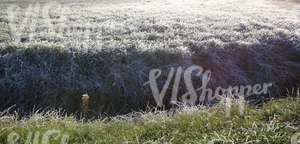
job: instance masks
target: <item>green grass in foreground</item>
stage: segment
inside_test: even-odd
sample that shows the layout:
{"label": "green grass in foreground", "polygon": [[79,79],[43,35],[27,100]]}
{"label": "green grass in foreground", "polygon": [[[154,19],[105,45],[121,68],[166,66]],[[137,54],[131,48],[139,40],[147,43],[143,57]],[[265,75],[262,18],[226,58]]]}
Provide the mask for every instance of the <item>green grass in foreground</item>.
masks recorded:
{"label": "green grass in foreground", "polygon": [[61,133],[56,141],[53,135],[49,143],[60,143],[62,135],[64,134],[69,136],[69,143],[161,143],[207,143],[211,141],[215,141],[215,143],[278,143],[291,143],[291,138],[295,133],[300,132],[299,123],[300,125],[300,98],[289,98],[285,99],[275,100],[265,104],[259,108],[247,105],[243,116],[239,114],[238,104],[233,103],[230,117],[225,117],[224,105],[219,105],[212,108],[195,107],[183,108],[173,115],[171,112],[162,111],[138,113],[134,114],[136,116],[122,116],[100,119],[84,124],[69,116],[62,116],[59,112],[39,113],[34,114],[28,118],[24,118],[17,120],[17,115],[11,116],[2,116],[0,122],[0,143],[7,143],[7,136],[13,132],[19,133],[20,137],[18,143],[25,143],[28,136],[32,131],[32,141],[36,133],[40,132],[39,141],[42,141],[42,136],[48,130],[59,130]]}

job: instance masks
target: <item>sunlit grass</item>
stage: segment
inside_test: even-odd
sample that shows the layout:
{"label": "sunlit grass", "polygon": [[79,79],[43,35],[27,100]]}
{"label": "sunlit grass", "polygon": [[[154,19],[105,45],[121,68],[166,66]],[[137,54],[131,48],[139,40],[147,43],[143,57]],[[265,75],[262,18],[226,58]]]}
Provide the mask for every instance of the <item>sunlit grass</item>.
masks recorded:
{"label": "sunlit grass", "polygon": [[[183,107],[175,112],[171,111],[164,111],[140,112],[122,116],[96,119],[84,124],[73,117],[69,116],[64,116],[63,113],[57,111],[49,112],[37,112],[26,118],[18,119],[18,115],[8,115],[4,113],[0,118],[0,127],[1,131],[0,138],[0,143],[6,143],[7,135],[14,131],[21,136],[19,143],[24,143],[29,132],[39,132],[42,134],[48,130],[59,130],[63,133],[69,135],[69,142],[72,143],[208,143],[208,142],[223,143],[290,143],[291,136],[297,132],[300,132],[299,126],[300,122],[300,98],[288,98],[269,102],[261,107],[246,106],[244,115],[240,115],[238,107],[233,103],[230,117],[225,116],[224,107],[221,105],[209,108],[205,107]],[[56,142],[59,142],[59,138]]]}
{"label": "sunlit grass", "polygon": [[[193,0],[173,1],[152,0],[148,1],[112,2],[107,1],[81,2],[68,2],[60,4],[67,9],[59,9],[59,5],[52,7],[49,18],[43,17],[40,11],[37,16],[36,25],[31,29],[31,21],[23,23],[29,2],[17,3],[1,3],[0,18],[0,109],[5,109],[15,104],[20,113],[30,112],[34,108],[57,107],[64,108],[69,112],[79,112],[80,97],[84,93],[88,93],[92,102],[90,107],[93,115],[110,114],[123,114],[134,110],[145,109],[146,105],[154,103],[149,87],[142,86],[148,81],[148,74],[151,69],[158,68],[163,69],[162,79],[158,85],[162,85],[170,67],[198,65],[213,71],[210,87],[236,85],[244,85],[267,82],[272,82],[274,86],[270,93],[278,95],[287,88],[299,87],[300,69],[300,64],[299,40],[295,33],[296,24],[294,20],[296,5],[292,6],[288,9],[273,1],[261,0],[248,1],[230,0]],[[20,27],[25,27],[21,37],[21,42],[13,41],[14,35],[10,30],[9,24],[15,24]],[[7,7],[13,4],[20,6],[19,10],[14,11],[15,17],[13,21],[8,20]],[[29,41],[29,34],[33,34],[33,41]],[[93,29],[88,35],[82,32]],[[54,33],[49,33],[50,28],[54,28]],[[28,15],[36,14],[32,9]],[[43,9],[45,3],[41,3]]]}

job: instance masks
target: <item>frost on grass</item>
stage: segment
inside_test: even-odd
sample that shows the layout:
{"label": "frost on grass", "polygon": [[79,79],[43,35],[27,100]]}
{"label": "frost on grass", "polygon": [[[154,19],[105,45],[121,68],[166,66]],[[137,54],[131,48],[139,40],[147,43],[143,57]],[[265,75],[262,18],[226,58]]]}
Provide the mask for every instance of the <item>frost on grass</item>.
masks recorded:
{"label": "frost on grass", "polygon": [[[92,98],[91,109],[93,114],[109,113],[119,114],[142,108],[149,104],[154,104],[150,89],[142,85],[148,80],[148,72],[155,67],[165,70],[159,85],[162,86],[171,66],[179,66],[188,67],[194,63],[212,71],[212,79],[208,86],[212,88],[221,86],[225,88],[230,85],[244,85],[267,82],[273,82],[272,94],[277,95],[287,88],[299,87],[300,71],[300,59],[299,38],[297,34],[299,23],[295,11],[299,11],[299,4],[285,2],[256,0],[252,1],[230,0],[223,0],[195,1],[191,0],[177,1],[164,1],[119,2],[96,1],[83,3],[77,2],[69,2],[61,5],[68,8],[63,10],[58,7],[52,7],[48,17],[37,15],[35,26],[32,30],[30,22],[23,23],[28,5],[27,3],[15,4],[21,7],[15,13],[16,17],[10,22],[8,18],[7,9],[12,3],[1,3],[0,20],[0,110],[15,104],[22,114],[35,108],[46,107],[63,107],[72,112],[79,111],[80,96],[84,93],[88,93]],[[22,32],[20,42],[13,42],[14,37],[10,30],[9,24],[26,28]],[[27,12],[32,16],[34,10]],[[39,7],[43,8],[43,2]]]}

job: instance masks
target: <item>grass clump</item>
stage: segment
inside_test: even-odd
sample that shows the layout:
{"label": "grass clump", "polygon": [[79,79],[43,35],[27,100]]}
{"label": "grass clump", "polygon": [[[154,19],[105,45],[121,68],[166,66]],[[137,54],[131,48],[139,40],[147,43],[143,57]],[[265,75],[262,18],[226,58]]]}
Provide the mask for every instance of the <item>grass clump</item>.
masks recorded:
{"label": "grass clump", "polygon": [[[92,120],[85,124],[71,116],[65,116],[61,113],[57,111],[53,112],[35,113],[26,118],[18,119],[17,115],[8,115],[2,114],[0,121],[0,127],[1,131],[0,140],[1,143],[6,143],[8,135],[14,132],[20,135],[19,143],[25,143],[28,133],[32,133],[39,132],[41,135],[48,130],[59,130],[63,138],[63,134],[67,135],[70,143],[210,143],[268,143],[290,143],[292,135],[300,131],[300,99],[299,98],[290,98],[274,100],[260,107],[246,106],[244,114],[240,116],[237,103],[233,103],[230,115],[229,117],[225,116],[224,105],[220,104],[218,106],[209,108],[205,107],[183,107],[179,109],[174,113],[169,111],[154,111],[133,113],[121,116],[101,118]],[[61,138],[50,141],[53,142],[60,142]]]}

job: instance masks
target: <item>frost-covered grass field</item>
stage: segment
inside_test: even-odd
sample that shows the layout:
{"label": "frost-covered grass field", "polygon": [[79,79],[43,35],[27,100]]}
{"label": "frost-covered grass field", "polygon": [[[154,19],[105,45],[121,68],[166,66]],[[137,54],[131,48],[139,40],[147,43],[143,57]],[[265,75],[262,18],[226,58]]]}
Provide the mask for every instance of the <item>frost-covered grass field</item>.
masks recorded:
{"label": "frost-covered grass field", "polygon": [[[275,97],[285,92],[286,89],[299,88],[300,72],[300,57],[299,22],[300,4],[296,2],[273,0],[167,0],[85,1],[61,1],[52,6],[48,18],[41,15],[47,1],[40,2],[38,7],[28,10],[29,5],[37,6],[28,0],[15,2],[11,1],[1,2],[0,9],[0,111],[15,104],[19,113],[31,112],[33,108],[64,108],[70,112],[77,112],[80,108],[80,98],[83,93],[87,93],[91,96],[90,113],[97,115],[105,113],[112,114],[120,114],[144,108],[148,105],[155,104],[149,87],[143,84],[149,80],[148,74],[151,69],[159,68],[164,70],[163,77],[159,85],[162,86],[171,66],[180,66],[187,67],[194,64],[212,70],[212,78],[208,86],[214,88],[218,86],[241,85],[269,82],[274,83],[270,95]],[[12,24],[22,31],[20,41],[16,43],[14,33],[11,29]],[[8,13],[8,8],[13,5],[20,8],[14,9]],[[13,19],[9,19],[10,14],[14,15]],[[30,17],[26,20],[26,14]],[[193,81],[197,86],[197,80]]]}

